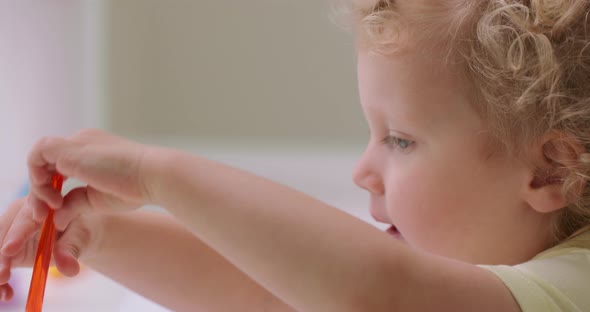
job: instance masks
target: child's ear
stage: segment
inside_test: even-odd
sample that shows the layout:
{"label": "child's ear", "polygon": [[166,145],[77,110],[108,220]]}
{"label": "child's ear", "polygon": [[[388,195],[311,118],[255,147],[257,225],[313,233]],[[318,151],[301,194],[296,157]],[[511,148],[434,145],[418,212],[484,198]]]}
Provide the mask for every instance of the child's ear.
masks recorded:
{"label": "child's ear", "polygon": [[567,194],[564,191],[564,182],[569,178],[576,174],[573,168],[579,167],[580,156],[586,152],[584,146],[572,135],[564,131],[552,131],[544,136],[536,143],[532,145],[530,152],[532,163],[529,182],[525,195],[525,199],[530,206],[538,212],[547,213],[555,211],[565,207],[582,194],[585,184],[585,179],[580,179],[573,184]]}

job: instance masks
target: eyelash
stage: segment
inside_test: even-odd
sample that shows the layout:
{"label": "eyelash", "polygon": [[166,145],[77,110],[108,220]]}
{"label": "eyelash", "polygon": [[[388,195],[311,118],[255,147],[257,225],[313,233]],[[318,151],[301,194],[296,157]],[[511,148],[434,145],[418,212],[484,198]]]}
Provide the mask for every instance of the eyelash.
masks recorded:
{"label": "eyelash", "polygon": [[405,150],[409,148],[414,142],[406,139],[402,139],[398,137],[390,135],[388,135],[383,139],[381,141],[382,143],[393,149],[398,147],[402,150]]}

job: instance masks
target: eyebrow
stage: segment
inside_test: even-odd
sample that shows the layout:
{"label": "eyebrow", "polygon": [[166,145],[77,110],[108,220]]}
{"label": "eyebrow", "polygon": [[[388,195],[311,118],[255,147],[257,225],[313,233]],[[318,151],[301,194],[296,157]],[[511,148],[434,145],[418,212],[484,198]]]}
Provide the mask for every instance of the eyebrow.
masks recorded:
{"label": "eyebrow", "polygon": [[[406,136],[411,137],[415,137],[415,135],[410,134],[406,131],[402,131],[401,129],[413,129],[415,134],[420,134],[419,128],[421,128],[420,123],[412,120],[416,120],[413,118],[397,118],[393,117],[391,113],[382,108],[368,107],[364,107],[365,113],[369,126],[372,124],[377,125],[375,126],[386,128],[389,133],[394,132]],[[403,119],[404,120],[408,120],[410,121],[400,122],[398,121]]]}
{"label": "eyebrow", "polygon": [[393,132],[397,134],[401,134],[403,136],[412,137],[414,136],[405,132],[394,129],[392,129],[388,127],[388,130],[390,134]]}

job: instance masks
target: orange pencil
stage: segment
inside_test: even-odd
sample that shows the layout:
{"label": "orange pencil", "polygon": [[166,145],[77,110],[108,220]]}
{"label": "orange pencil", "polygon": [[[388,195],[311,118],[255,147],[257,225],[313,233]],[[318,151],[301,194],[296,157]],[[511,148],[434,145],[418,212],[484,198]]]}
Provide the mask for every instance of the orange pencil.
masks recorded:
{"label": "orange pencil", "polygon": [[[26,307],[26,312],[41,312],[42,308],[45,290],[49,266],[52,254],[55,235],[55,229],[53,221],[54,210],[49,208],[49,213],[42,227],[39,243],[34,264]],[[52,187],[61,193],[63,182],[63,177],[56,173],[52,178]]]}

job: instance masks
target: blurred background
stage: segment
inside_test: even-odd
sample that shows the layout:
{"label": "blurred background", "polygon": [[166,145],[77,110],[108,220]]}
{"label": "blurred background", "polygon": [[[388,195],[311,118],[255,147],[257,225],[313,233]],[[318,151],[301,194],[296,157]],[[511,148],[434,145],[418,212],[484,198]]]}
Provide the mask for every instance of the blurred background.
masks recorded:
{"label": "blurred background", "polygon": [[[362,152],[368,132],[360,109],[356,87],[354,42],[352,34],[333,23],[331,1],[291,0],[217,1],[213,0],[60,0],[44,1],[22,0],[0,0],[0,141],[2,145],[0,211],[26,188],[26,154],[35,140],[46,135],[69,135],[82,128],[93,127],[105,129],[136,140],[178,148],[240,167],[309,193],[371,223],[366,208],[366,195],[354,186],[351,179],[353,165]],[[86,268],[79,277],[71,279],[60,278],[56,273],[48,282],[45,311],[167,311]],[[1,311],[22,311],[31,270],[19,270],[13,277],[18,296],[11,304],[0,304]]]}

